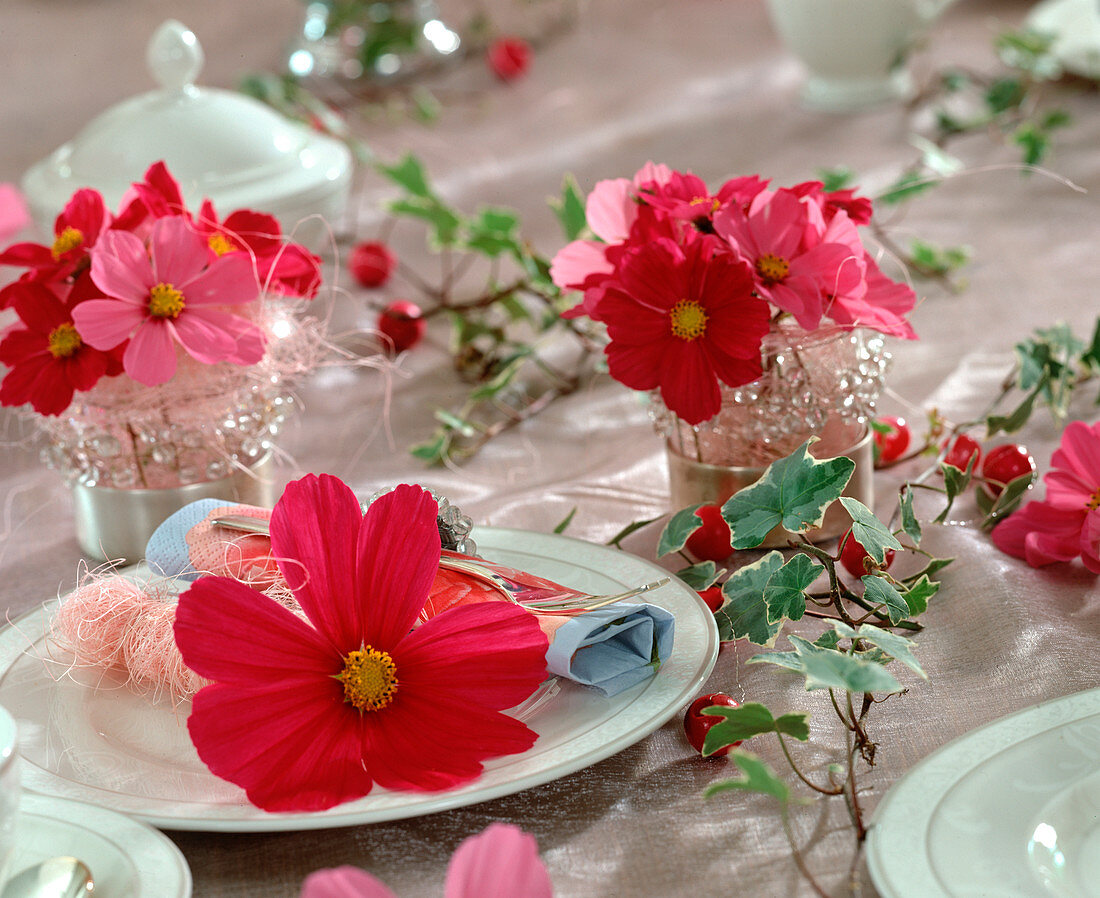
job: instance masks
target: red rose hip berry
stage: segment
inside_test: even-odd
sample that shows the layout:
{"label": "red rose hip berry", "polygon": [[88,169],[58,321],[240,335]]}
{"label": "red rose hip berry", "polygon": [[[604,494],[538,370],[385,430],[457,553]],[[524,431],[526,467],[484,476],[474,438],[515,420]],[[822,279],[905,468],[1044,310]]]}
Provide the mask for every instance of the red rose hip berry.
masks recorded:
{"label": "red rose hip berry", "polygon": [[525,40],[515,37],[502,37],[492,42],[488,48],[486,56],[487,63],[491,71],[501,80],[505,82],[513,81],[525,74],[530,65],[531,47]]}
{"label": "red rose hip berry", "polygon": [[729,526],[722,516],[720,506],[715,504],[707,504],[696,510],[695,515],[702,521],[702,525],[687,538],[686,547],[692,555],[701,560],[708,560],[718,562],[726,560],[732,554],[731,537]]}
{"label": "red rose hip berry", "polygon": [[387,305],[378,316],[377,329],[392,345],[395,352],[402,352],[414,346],[423,336],[427,324],[418,305],[406,300],[396,300]]}
{"label": "red rose hip berry", "polygon": [[978,471],[981,458],[981,447],[977,441],[965,434],[959,434],[942,445],[947,449],[943,462],[966,472],[970,459],[974,458],[972,471]]}
{"label": "red rose hip berry", "polygon": [[358,243],[353,249],[348,260],[349,270],[360,285],[370,288],[380,287],[389,280],[396,265],[396,258],[385,243],[371,241]]}
{"label": "red rose hip berry", "polygon": [[698,591],[700,596],[713,614],[721,608],[725,601],[725,596],[720,585],[714,585],[706,589]]}
{"label": "red rose hip berry", "polygon": [[[866,560],[870,559],[870,555],[863,546],[857,541],[849,530],[845,536],[840,559],[842,566],[854,577],[861,577],[869,572]],[[891,549],[886,549],[884,567],[888,569],[894,561],[895,551]]]}
{"label": "red rose hip berry", "polygon": [[890,428],[889,432],[881,432],[875,428],[872,432],[874,444],[877,450],[877,461],[882,464],[888,464],[902,457],[909,446],[911,439],[911,431],[904,418],[896,416],[888,416],[876,420],[877,424],[884,425]]}
{"label": "red rose hip berry", "polygon": [[990,449],[981,467],[981,473],[987,482],[983,483],[983,488],[994,498],[1000,494],[1008,483],[1027,474],[1034,474],[1037,469],[1036,461],[1021,444],[1003,444]]}
{"label": "red rose hip berry", "polygon": [[[730,696],[723,693],[715,693],[701,696],[694,700],[685,713],[684,720],[684,730],[688,741],[696,751],[702,753],[705,737],[710,728],[726,718],[719,716],[705,715],[701,713],[704,708],[719,705],[734,708],[739,707],[739,703]],[[741,744],[741,740],[717,751],[707,757],[719,757],[727,755],[731,749]]]}

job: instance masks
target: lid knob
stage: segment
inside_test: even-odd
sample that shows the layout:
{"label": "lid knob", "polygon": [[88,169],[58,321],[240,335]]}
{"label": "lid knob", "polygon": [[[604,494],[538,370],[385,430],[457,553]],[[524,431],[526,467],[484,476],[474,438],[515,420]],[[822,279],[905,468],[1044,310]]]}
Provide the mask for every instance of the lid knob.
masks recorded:
{"label": "lid knob", "polygon": [[200,72],[205,60],[201,46],[193,32],[177,20],[166,20],[155,31],[148,44],[146,54],[147,65],[153,78],[164,90],[179,91],[192,85]]}

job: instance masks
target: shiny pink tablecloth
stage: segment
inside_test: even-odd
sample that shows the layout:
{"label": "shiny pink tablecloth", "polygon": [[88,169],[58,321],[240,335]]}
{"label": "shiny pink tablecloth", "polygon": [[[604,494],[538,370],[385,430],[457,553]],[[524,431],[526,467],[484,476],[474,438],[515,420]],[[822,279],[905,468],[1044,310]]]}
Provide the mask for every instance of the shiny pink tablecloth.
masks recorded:
{"label": "shiny pink tablecloth", "polygon": [[[592,0],[581,5],[578,27],[540,50],[529,77],[508,87],[493,86],[474,61],[461,76],[475,93],[450,102],[436,125],[352,117],[356,131],[385,159],[411,149],[424,159],[444,195],[468,208],[495,202],[520,209],[527,236],[551,253],[561,241],[546,199],[570,170],[587,189],[599,178],[626,175],[651,158],[711,179],[758,171],[784,184],[806,179],[819,167],[850,166],[869,194],[885,186],[915,153],[908,140],[915,122],[898,107],[842,117],[803,110],[796,99],[803,72],[777,42],[759,0]],[[796,875],[771,801],[747,795],[702,800],[703,787],[728,773],[725,763],[694,758],[676,719],[619,755],[557,782],[472,807],[401,822],[319,832],[252,835],[171,833],[191,864],[198,898],[292,898],[309,870],[344,863],[367,867],[401,895],[440,895],[447,858],[458,843],[496,819],[512,822],[535,834],[559,896],[687,896],[708,889],[771,897],[809,893]],[[324,367],[301,389],[304,409],[282,444],[294,461],[279,469],[282,482],[308,471],[331,471],[363,494],[395,481],[416,480],[447,495],[481,523],[548,531],[575,506],[571,535],[603,542],[627,522],[667,511],[667,478],[661,446],[640,403],[619,385],[602,380],[502,436],[462,468],[424,469],[405,449],[432,431],[432,409],[462,395],[446,364],[446,331],[433,327],[426,345],[404,357],[389,379],[367,369]],[[1048,167],[1087,192],[1050,177],[1019,175],[1014,154],[977,135],[957,147],[970,170],[912,205],[892,231],[974,248],[964,292],[923,284],[914,322],[922,340],[891,347],[895,357],[883,408],[916,419],[931,405],[955,421],[978,413],[1012,363],[1011,344],[1061,318],[1085,333],[1096,315],[1100,125],[1095,93],[1066,93],[1076,122],[1059,136]],[[954,737],[1016,709],[1100,684],[1100,597],[1095,578],[1074,564],[1036,571],[994,550],[965,500],[946,526],[928,528],[926,547],[957,558],[926,616],[918,654],[931,679],[874,710],[871,727],[881,749],[863,800],[869,808],[918,760]],[[142,59],[145,38],[163,16],[187,16],[208,53],[205,83],[229,85],[242,70],[276,66],[302,11],[292,0],[190,4],[182,11],[162,2],[7,0],[1,20],[0,180],[13,180],[107,105],[149,86]],[[17,614],[73,586],[79,560],[67,492],[56,475],[40,467],[27,427],[5,412],[0,460],[0,605]],[[819,775],[843,746],[820,698],[768,666],[745,666],[752,647],[727,645],[706,688],[762,701],[777,711],[812,710],[813,740],[800,756]],[[922,72],[949,61],[978,68],[992,65],[992,36],[1023,21],[1027,3],[966,0],[949,9],[917,63]],[[847,892],[852,837],[842,805],[798,813],[794,827],[823,883],[837,895]],[[341,234],[364,239],[375,235],[387,187],[374,175],[362,175]],[[346,330],[371,326],[370,298],[337,271],[334,324]],[[1059,430],[1040,412],[1021,436],[1045,467]],[[414,264],[433,270],[412,228],[401,227],[394,239]],[[879,494],[885,504],[903,472],[879,474]],[[632,549],[653,556],[653,530],[635,538]],[[753,748],[781,769],[778,747],[767,742]],[[1084,402],[1075,413],[1091,421],[1097,410]],[[874,893],[862,868],[855,878]]]}

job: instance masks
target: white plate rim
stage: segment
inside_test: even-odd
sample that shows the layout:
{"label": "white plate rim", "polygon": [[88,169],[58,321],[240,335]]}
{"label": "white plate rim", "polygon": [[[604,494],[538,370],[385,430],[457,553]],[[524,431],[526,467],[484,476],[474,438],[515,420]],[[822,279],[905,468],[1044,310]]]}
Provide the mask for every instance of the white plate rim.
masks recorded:
{"label": "white plate rim", "polygon": [[[205,816],[218,806],[172,801],[170,809],[150,810],[139,797],[78,783],[59,777],[23,758],[25,790],[104,806],[162,829],[213,832],[277,832],[333,828],[399,820],[462,807],[510,795],[574,773],[626,749],[662,726],[690,701],[709,676],[717,658],[719,641],[713,615],[695,591],[674,577],[669,584],[646,599],[676,613],[676,637],[671,655],[649,681],[622,694],[633,697],[629,706],[657,695],[658,703],[646,711],[644,720],[630,727],[613,725],[626,708],[593,726],[586,719],[583,734],[601,727],[610,731],[607,739],[597,746],[570,754],[568,741],[552,750],[551,756],[529,774],[492,781],[492,768],[471,784],[442,793],[409,793],[408,804],[379,811],[370,809],[371,796],[323,812],[292,814],[269,814],[244,804],[241,816]],[[479,527],[475,533],[482,550],[525,554],[559,562],[594,565],[601,573],[633,587],[669,574],[665,568],[626,552],[562,535],[507,528]],[[23,656],[23,648],[13,652],[11,643],[39,643],[52,603],[47,603],[0,628],[0,678]],[[538,743],[529,752],[501,759],[509,763],[540,754]],[[697,644],[696,654],[686,657],[689,633]],[[563,753],[564,759],[550,760]]]}
{"label": "white plate rim", "polygon": [[[100,806],[65,798],[26,792],[20,798],[20,814],[44,818],[61,818],[71,825],[107,839],[132,863],[137,875],[138,895],[142,898],[189,898],[192,894],[192,876],[186,858],[175,843],[156,829],[140,821]],[[89,866],[95,874],[94,858],[82,858]]]}
{"label": "white plate rim", "polygon": [[[988,761],[988,753],[981,748],[994,748],[999,752],[1050,730],[1100,712],[1100,691],[1099,687],[1042,702],[993,721],[960,736],[934,751],[919,762],[891,787],[876,808],[870,824],[866,846],[866,859],[871,878],[882,898],[952,898],[943,888],[932,866],[928,850],[927,835],[931,817],[947,794],[974,769]],[[929,775],[934,769],[956,755],[970,762],[956,765],[953,776]],[[896,845],[906,845],[904,853],[897,852]]]}

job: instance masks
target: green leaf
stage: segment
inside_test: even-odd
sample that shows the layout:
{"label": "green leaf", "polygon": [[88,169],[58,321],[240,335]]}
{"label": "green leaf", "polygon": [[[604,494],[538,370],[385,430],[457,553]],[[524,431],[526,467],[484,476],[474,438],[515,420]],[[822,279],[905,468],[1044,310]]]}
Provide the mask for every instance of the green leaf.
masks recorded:
{"label": "green leaf", "polygon": [[809,447],[818,438],[811,438],[788,457],[773,462],[756,482],[734,494],[723,506],[722,513],[731,530],[733,548],[739,549],[753,548],[760,545],[778,523],[793,533],[820,527],[829,504],[839,497],[856,466],[850,458],[842,457],[818,460],[809,455]]}
{"label": "green leaf", "polygon": [[[838,651],[820,647],[794,634],[789,634],[788,639],[794,647],[799,664],[799,669],[806,679],[806,689],[837,688],[855,693],[900,691],[901,687],[893,675],[878,665]],[[753,656],[747,663],[769,662],[770,652]]]}
{"label": "green leaf", "polygon": [[916,573],[906,577],[904,582],[913,582],[917,581],[922,577],[931,577],[952,563],[956,559],[952,558],[932,558],[926,566]]}
{"label": "green leaf", "polygon": [[553,529],[553,533],[560,534],[564,532],[569,526],[573,520],[577,511],[577,507],[575,505],[563,520]]}
{"label": "green leaf", "polygon": [[908,618],[910,614],[909,605],[893,584],[883,577],[874,575],[866,575],[861,578],[865,588],[864,598],[874,606],[885,605],[891,623],[895,624]]}
{"label": "green leaf", "polygon": [[852,519],[852,535],[864,548],[875,564],[884,565],[887,549],[902,550],[902,545],[888,528],[878,520],[868,507],[854,498],[841,497],[840,501]]}
{"label": "green leaf", "polygon": [[991,112],[995,114],[1001,113],[1018,106],[1027,95],[1026,89],[1018,78],[1006,77],[995,80],[987,90],[984,99]]}
{"label": "green leaf", "polygon": [[856,638],[864,640],[881,649],[887,654],[909,667],[924,679],[928,677],[911,651],[917,645],[911,640],[869,624],[863,624],[857,632],[842,622],[836,622],[834,626],[839,635],[849,638]]}
{"label": "green leaf", "polygon": [[410,447],[410,453],[415,457],[431,464],[440,464],[446,456],[452,437],[446,429],[436,430],[436,434],[429,440]]}
{"label": "green leaf", "polygon": [[734,749],[729,756],[737,766],[743,777],[739,779],[731,779],[712,784],[704,791],[704,796],[708,798],[723,792],[737,790],[763,793],[773,796],[785,805],[789,802],[790,796],[789,787],[767,764],[755,755],[740,749]]}
{"label": "green leaf", "polygon": [[436,242],[443,246],[452,245],[456,240],[461,221],[451,210],[433,198],[423,199],[416,197],[392,201],[387,206],[390,212],[397,215],[405,215],[423,220],[433,227]]}
{"label": "green leaf", "polygon": [[851,169],[842,166],[826,169],[818,169],[816,173],[818,179],[822,182],[824,191],[831,192],[842,190],[851,186],[854,181],[854,174]]}
{"label": "green leaf", "polygon": [[785,618],[792,620],[799,620],[804,616],[806,606],[804,590],[825,570],[824,566],[814,561],[805,553],[798,553],[773,574],[764,590],[763,598],[767,606],[768,623],[780,622]]}
{"label": "green leaf", "polygon": [[657,557],[682,550],[686,544],[688,538],[702,526],[702,520],[694,514],[701,504],[685,508],[675,513],[666,525],[660,536],[657,551]]}
{"label": "green leaf", "polygon": [[986,425],[990,437],[1000,432],[1013,433],[1021,429],[1033,412],[1034,404],[1042,389],[1046,386],[1048,379],[1043,375],[1038,384],[1010,414],[1006,416],[989,415],[986,420]]}
{"label": "green leaf", "polygon": [[554,210],[561,224],[566,240],[572,241],[577,239],[587,226],[586,217],[585,201],[574,177],[568,173],[563,180],[561,200],[553,200],[550,204]]}
{"label": "green leaf", "polygon": [[413,112],[416,118],[422,122],[434,122],[439,116],[442,109],[442,105],[436,96],[429,90],[420,85],[412,90],[411,97]]}
{"label": "green leaf", "polygon": [[516,233],[519,221],[517,214],[512,210],[493,207],[488,207],[479,211],[478,215],[467,223],[468,234],[464,242],[470,248],[481,252],[490,257],[495,257],[506,251],[517,255],[521,250]]}
{"label": "green leaf", "polygon": [[840,638],[838,634],[835,630],[827,630],[813,642],[814,644],[822,648],[835,649],[838,647]]}
{"label": "green leaf", "polygon": [[479,401],[493,397],[511,383],[522,366],[526,358],[533,350],[529,347],[525,347],[519,350],[506,360],[502,360],[499,370],[488,380],[470,393],[470,399]]}
{"label": "green leaf", "polygon": [[949,154],[936,144],[919,135],[913,135],[910,139],[911,143],[922,152],[922,164],[929,170],[935,174],[946,176],[959,172],[964,168],[964,163],[956,157]]}
{"label": "green leaf", "polygon": [[913,509],[914,493],[910,485],[906,484],[901,488],[899,506],[903,531],[907,534],[914,546],[919,547],[922,534],[921,525]]}
{"label": "green leaf", "polygon": [[631,522],[621,529],[617,534],[607,541],[607,545],[619,548],[622,540],[636,531],[655,522],[660,519],[660,515],[658,517]]}
{"label": "green leaf", "polygon": [[379,164],[377,170],[392,181],[401,186],[411,194],[417,197],[428,198],[433,196],[422,164],[413,154],[408,153],[397,164],[390,166]]}
{"label": "green leaf", "polygon": [[979,501],[979,506],[986,517],[982,526],[988,529],[997,522],[1013,512],[1021,502],[1024,496],[1034,483],[1037,478],[1037,472],[1030,471],[1014,479],[1004,486],[995,499],[990,498],[985,489],[979,489],[976,494]]}
{"label": "green leaf", "polygon": [[971,473],[977,457],[976,453],[970,457],[966,471],[962,471],[958,468],[945,462],[941,462],[939,467],[943,476],[947,498],[947,505],[934,521],[938,523],[943,523],[956,497],[965,491],[971,480]]}
{"label": "green leaf", "polygon": [[901,177],[876,198],[876,203],[888,205],[893,205],[925,192],[938,185],[942,179],[915,172],[910,172]]}
{"label": "green leaf", "polygon": [[689,587],[697,591],[701,591],[711,587],[721,574],[714,561],[703,561],[676,572],[676,576],[686,583]]}
{"label": "green leaf", "polygon": [[774,643],[782,624],[769,622],[767,606],[764,601],[763,592],[773,574],[782,567],[784,559],[780,552],[772,551],[752,564],[743,566],[733,573],[723,586],[723,592],[728,600],[715,615],[720,637],[724,641],[746,637],[753,644],[769,647]]}
{"label": "green leaf", "polygon": [[761,703],[749,702],[735,708],[717,705],[702,709],[701,714],[725,718],[710,728],[705,737],[702,754],[707,756],[722,748],[764,733],[779,732],[804,742],[809,738],[808,713],[789,713],[776,720],[769,709]]}
{"label": "green leaf", "polygon": [[1023,151],[1022,158],[1025,165],[1036,165],[1041,162],[1049,150],[1050,142],[1048,134],[1030,123],[1025,123],[1018,128],[1013,135],[1013,140]]}
{"label": "green leaf", "polygon": [[471,423],[449,411],[442,409],[436,409],[434,413],[435,419],[445,426],[445,427],[458,433],[464,437],[471,437],[476,433],[476,429]]}
{"label": "green leaf", "polygon": [[902,594],[910,613],[910,617],[914,617],[924,612],[927,608],[928,601],[937,593],[940,587],[939,583],[930,579],[928,575],[922,575]]}

